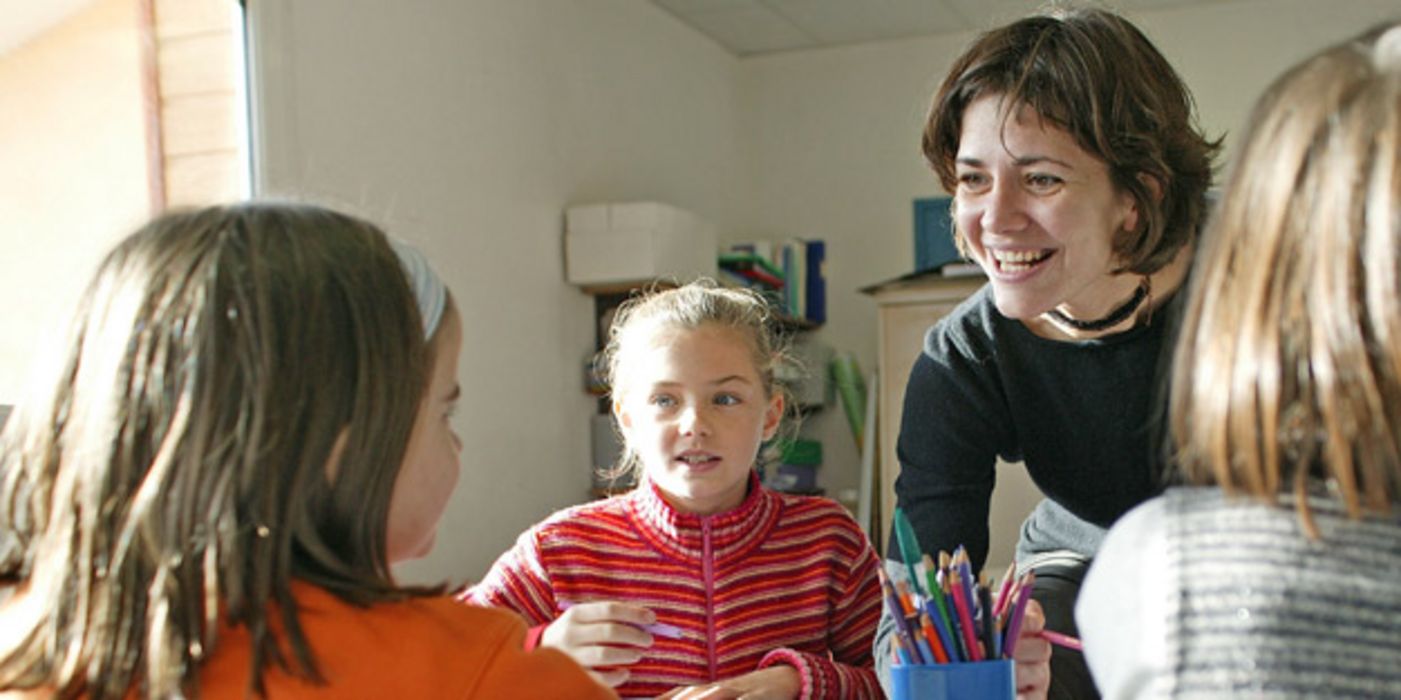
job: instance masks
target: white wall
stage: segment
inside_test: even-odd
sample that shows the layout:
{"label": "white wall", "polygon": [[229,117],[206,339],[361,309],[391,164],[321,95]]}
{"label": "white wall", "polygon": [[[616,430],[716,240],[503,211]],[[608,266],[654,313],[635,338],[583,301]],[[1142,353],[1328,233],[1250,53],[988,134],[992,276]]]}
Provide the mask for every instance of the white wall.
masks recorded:
{"label": "white wall", "polygon": [[[759,231],[824,238],[828,246],[829,321],[819,335],[831,345],[852,350],[865,370],[874,367],[876,353],[875,304],[857,288],[913,271],[912,199],[943,194],[920,154],[920,139],[928,103],[952,62],[975,36],[969,33],[762,56],[743,60],[740,81],[746,120],[743,133],[756,159],[755,189],[747,195],[750,227]],[[1218,6],[1194,4],[1178,10],[1129,14],[1177,68],[1196,97],[1205,131],[1215,137],[1238,129],[1262,88],[1287,66],[1317,50],[1388,18],[1401,17],[1401,6],[1394,0],[1352,0],[1326,3],[1315,0],[1250,0]],[[839,416],[826,415],[814,421],[832,462],[854,464],[857,456]],[[857,470],[824,470],[829,492],[857,482]]]}
{"label": "white wall", "polygon": [[583,362],[593,348],[592,300],[564,282],[562,255],[563,210],[574,202],[656,198],[688,209],[729,229],[751,189],[737,131],[737,60],[653,6],[636,0],[399,0],[300,0],[249,4],[255,101],[257,189],[264,194],[297,194],[356,210],[424,248],[453,290],[464,318],[463,399],[457,424],[465,445],[463,475],[431,557],[402,569],[405,579],[477,578],[522,530],[554,509],[583,500],[590,482],[588,418],[595,404],[583,393]]}
{"label": "white wall", "polygon": [[[972,35],[927,38],[737,60],[643,0],[301,0],[251,4],[259,186],[263,193],[303,195],[360,211],[427,250],[454,289],[465,317],[464,404],[458,423],[467,446],[463,477],[432,557],[405,569],[407,579],[473,579],[527,526],[555,508],[580,500],[588,484],[586,417],[593,407],[580,389],[580,367],[592,344],[590,300],[562,281],[561,211],[572,202],[660,198],[719,223],[724,239],[807,235],[828,240],[829,322],[818,336],[874,367],[874,305],[855,289],[912,269],[911,200],[940,192],[919,155],[918,140],[927,101],[950,62]],[[1397,12],[1395,0],[1249,0],[1223,7],[1200,6],[1132,16],[1174,61],[1197,94],[1205,126],[1213,134],[1236,128],[1264,83],[1292,60]],[[812,419],[808,429],[826,443],[825,484],[831,494],[856,483],[856,454],[838,409]]]}

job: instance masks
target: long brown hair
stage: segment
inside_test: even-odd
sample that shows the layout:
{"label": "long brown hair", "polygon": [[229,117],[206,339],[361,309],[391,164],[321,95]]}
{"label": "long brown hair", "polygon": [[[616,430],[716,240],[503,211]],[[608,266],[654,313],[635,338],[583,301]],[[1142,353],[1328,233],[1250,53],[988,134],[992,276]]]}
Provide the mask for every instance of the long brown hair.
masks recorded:
{"label": "long brown hair", "polygon": [[[1058,9],[1047,14],[1025,18],[982,34],[955,62],[932,102],[922,141],[923,154],[948,193],[957,188],[956,161],[966,108],[982,96],[1002,96],[1004,114],[1011,118],[1024,105],[1049,124],[1068,132],[1082,149],[1106,163],[1114,189],[1132,195],[1141,214],[1137,230],[1117,232],[1112,246],[1125,272],[1146,276],[1160,269],[1195,238],[1206,209],[1205,194],[1212,180],[1212,162],[1220,143],[1206,140],[1196,125],[1193,99],[1175,70],[1139,29],[1123,18],[1101,9]],[[1156,189],[1143,180],[1145,175],[1157,183]],[[961,233],[955,237],[962,248]]]}
{"label": "long brown hair", "polygon": [[198,664],[212,650],[220,624],[246,625],[252,638],[253,688],[261,692],[261,670],[270,663],[319,680],[315,658],[301,629],[290,587],[293,578],[311,582],[356,605],[422,593],[394,586],[384,550],[389,502],[427,377],[428,353],[414,299],[400,264],[381,231],[368,223],[312,205],[252,204],[167,214],[128,237],[106,257],[82,300],[67,361],[46,394],[20,406],[0,442],[0,526],[20,544],[0,569],[24,597],[35,597],[50,614],[22,632],[19,647],[0,650],[0,688],[54,687],[65,697],[119,698],[138,688],[151,697],[197,693]]}
{"label": "long brown hair", "polygon": [[1179,459],[1188,479],[1269,500],[1292,490],[1308,531],[1316,536],[1305,497],[1312,483],[1331,482],[1352,516],[1388,509],[1401,495],[1401,245],[1401,25],[1393,24],[1387,34],[1380,28],[1321,53],[1289,70],[1271,86],[1256,105],[1218,210],[1203,239],[1176,354],[1172,385],[1171,428]]}

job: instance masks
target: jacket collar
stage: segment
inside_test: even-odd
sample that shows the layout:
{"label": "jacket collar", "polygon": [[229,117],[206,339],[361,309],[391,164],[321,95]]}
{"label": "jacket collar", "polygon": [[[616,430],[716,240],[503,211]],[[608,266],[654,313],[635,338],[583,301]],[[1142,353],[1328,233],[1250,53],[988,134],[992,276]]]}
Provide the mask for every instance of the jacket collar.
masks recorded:
{"label": "jacket collar", "polygon": [[709,530],[711,551],[716,563],[724,563],[743,556],[766,539],[781,513],[783,503],[781,496],[763,486],[756,474],[751,472],[748,493],[743,502],[732,510],[705,516],[679,512],[668,503],[654,484],[644,478],[627,497],[627,507],[631,520],[642,537],[663,554],[682,561],[702,559],[705,550],[704,531]]}

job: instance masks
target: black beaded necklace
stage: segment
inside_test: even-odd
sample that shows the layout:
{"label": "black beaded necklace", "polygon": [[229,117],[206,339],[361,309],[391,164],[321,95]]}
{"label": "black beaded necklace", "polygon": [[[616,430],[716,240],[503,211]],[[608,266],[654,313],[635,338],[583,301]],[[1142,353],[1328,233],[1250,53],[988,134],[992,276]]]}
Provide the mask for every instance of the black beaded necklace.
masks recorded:
{"label": "black beaded necklace", "polygon": [[1149,276],[1144,276],[1134,292],[1129,299],[1102,318],[1085,321],[1074,319],[1054,308],[1046,312],[1053,322],[1078,331],[1089,332],[1099,331],[1116,326],[1133,314],[1151,293],[1151,285]]}

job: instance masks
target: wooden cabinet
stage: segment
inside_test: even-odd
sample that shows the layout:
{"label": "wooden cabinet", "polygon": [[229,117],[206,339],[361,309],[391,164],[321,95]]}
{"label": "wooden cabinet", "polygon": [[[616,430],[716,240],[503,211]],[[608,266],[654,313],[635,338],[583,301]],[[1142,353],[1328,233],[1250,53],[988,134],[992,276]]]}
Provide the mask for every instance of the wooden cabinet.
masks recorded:
{"label": "wooden cabinet", "polygon": [[[923,340],[926,330],[986,282],[982,276],[948,278],[930,276],[913,280],[889,283],[866,289],[878,304],[878,444],[876,470],[878,489],[876,501],[880,533],[874,534],[876,547],[883,552],[895,504],[894,482],[900,468],[895,451],[908,375],[923,346]],[[990,548],[986,569],[997,576],[1013,558],[1021,522],[1040,499],[1040,493],[1020,465],[1000,463],[990,514]]]}

